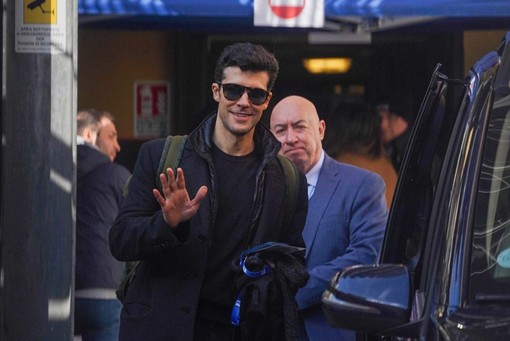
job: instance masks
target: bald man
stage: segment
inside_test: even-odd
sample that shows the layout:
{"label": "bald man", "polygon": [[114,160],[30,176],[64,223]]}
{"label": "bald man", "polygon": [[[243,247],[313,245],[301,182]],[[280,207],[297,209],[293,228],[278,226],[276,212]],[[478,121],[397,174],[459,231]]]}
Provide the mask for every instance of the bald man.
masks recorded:
{"label": "bald man", "polygon": [[388,213],[385,197],[385,186],[381,177],[374,173],[349,165],[335,161],[323,152],[322,143],[327,123],[320,119],[314,104],[305,98],[297,96],[289,96],[277,103],[272,112],[270,120],[271,130],[282,145],[280,153],[291,159],[306,176],[308,182],[309,208],[303,235],[306,245],[306,258],[310,279],[305,287],[298,291],[296,299],[305,323],[308,340],[355,340],[355,332],[336,328],[328,324],[322,309],[321,296],[335,274],[351,265],[375,263],[382,244]]}

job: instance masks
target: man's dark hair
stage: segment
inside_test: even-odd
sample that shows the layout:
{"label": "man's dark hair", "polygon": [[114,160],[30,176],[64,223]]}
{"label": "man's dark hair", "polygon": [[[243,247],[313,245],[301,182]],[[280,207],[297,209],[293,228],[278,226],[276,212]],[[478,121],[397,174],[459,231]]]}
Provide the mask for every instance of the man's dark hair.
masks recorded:
{"label": "man's dark hair", "polygon": [[380,122],[379,116],[375,112],[369,104],[359,99],[345,99],[335,105],[333,109],[326,119],[327,126],[324,147],[327,153],[335,158],[340,154],[344,152],[362,152],[374,157],[378,157],[382,150],[379,126]]}
{"label": "man's dark hair", "polygon": [[278,74],[279,68],[278,62],[272,53],[268,52],[265,48],[259,45],[255,45],[250,43],[237,43],[228,46],[223,49],[217,61],[214,75],[215,81],[219,82],[223,80],[225,68],[235,66],[239,67],[243,71],[254,71],[256,72],[265,71],[269,74],[268,90],[271,90],[276,80]]}

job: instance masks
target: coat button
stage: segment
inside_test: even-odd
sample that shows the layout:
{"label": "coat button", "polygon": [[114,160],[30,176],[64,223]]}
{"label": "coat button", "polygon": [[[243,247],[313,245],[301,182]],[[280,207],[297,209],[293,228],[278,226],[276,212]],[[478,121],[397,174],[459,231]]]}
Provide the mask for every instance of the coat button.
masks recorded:
{"label": "coat button", "polygon": [[206,239],[205,235],[201,234],[198,236],[198,240],[203,242],[203,241],[207,240]]}
{"label": "coat button", "polygon": [[184,306],[183,305],[180,309],[183,313],[188,314],[190,311],[188,307]]}

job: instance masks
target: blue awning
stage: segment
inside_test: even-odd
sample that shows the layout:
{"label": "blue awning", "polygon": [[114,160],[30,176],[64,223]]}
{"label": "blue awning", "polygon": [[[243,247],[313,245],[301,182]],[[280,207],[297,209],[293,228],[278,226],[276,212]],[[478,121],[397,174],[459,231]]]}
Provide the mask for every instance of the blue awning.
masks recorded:
{"label": "blue awning", "polygon": [[98,14],[107,15],[149,15],[193,17],[248,17],[253,16],[253,0],[242,0],[78,0],[78,13],[90,15]]}
{"label": "blue awning", "polygon": [[[510,26],[510,0],[505,0],[325,0],[325,7],[326,17],[353,16],[437,16],[460,17],[501,17],[508,16]],[[253,20],[253,0],[78,0],[78,15],[135,15],[189,17],[220,18],[243,18],[249,20]]]}
{"label": "blue awning", "polygon": [[326,17],[331,16],[357,15],[364,16],[434,16],[457,17],[464,17],[509,16],[509,25],[510,23],[510,1],[506,0],[325,0],[326,8]]}

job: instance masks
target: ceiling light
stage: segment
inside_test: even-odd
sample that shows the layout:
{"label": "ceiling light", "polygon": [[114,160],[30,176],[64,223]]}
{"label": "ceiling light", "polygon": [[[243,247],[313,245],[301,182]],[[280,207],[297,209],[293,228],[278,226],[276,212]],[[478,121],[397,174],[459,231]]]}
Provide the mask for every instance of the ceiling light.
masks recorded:
{"label": "ceiling light", "polygon": [[350,69],[352,62],[352,58],[312,58],[308,59],[304,59],[303,64],[309,73],[318,74],[323,74],[346,73]]}

